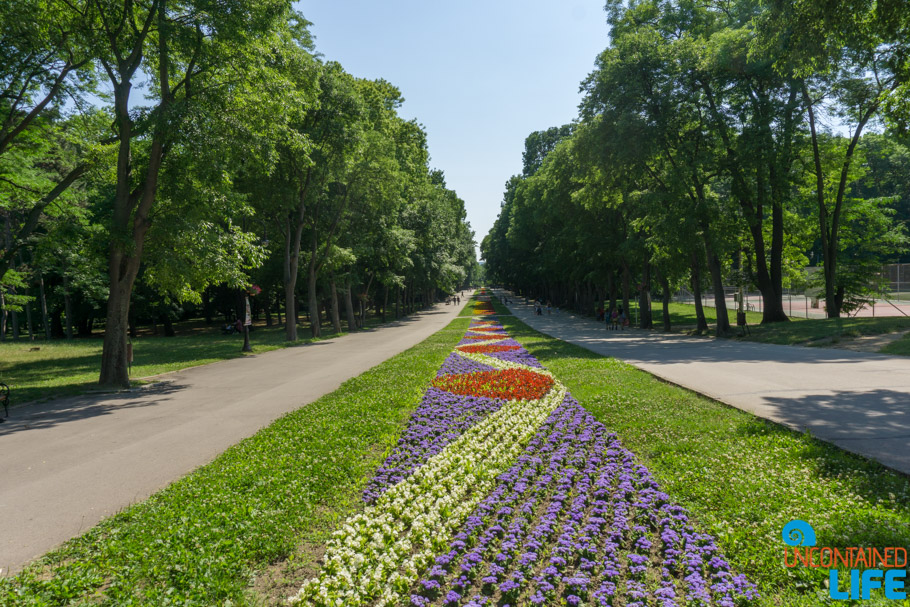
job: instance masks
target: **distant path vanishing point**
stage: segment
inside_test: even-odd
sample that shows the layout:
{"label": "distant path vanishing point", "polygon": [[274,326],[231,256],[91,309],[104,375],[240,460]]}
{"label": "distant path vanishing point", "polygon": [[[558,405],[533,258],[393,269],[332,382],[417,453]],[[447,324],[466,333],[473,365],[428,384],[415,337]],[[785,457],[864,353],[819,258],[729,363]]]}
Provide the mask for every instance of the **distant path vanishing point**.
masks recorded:
{"label": "distant path vanishing point", "polygon": [[381,327],[322,341],[214,363],[173,373],[147,388],[121,393],[72,397],[14,409],[13,416],[0,426],[0,575],[13,574],[29,562],[126,507],[153,494],[286,413],[299,408],[336,389],[343,382],[413,346],[448,325],[464,306],[439,306]]}

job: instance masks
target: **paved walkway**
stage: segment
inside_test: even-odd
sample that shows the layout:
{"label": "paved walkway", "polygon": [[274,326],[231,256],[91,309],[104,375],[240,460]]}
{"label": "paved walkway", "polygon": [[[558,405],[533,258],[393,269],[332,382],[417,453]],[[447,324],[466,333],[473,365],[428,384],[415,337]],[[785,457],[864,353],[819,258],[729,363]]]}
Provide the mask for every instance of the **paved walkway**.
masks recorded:
{"label": "paved walkway", "polygon": [[535,317],[532,307],[516,296],[510,308],[516,316],[539,331],[604,355],[616,357],[666,380],[706,395],[725,403],[800,431],[809,430],[812,435],[835,444],[842,448],[877,460],[910,475],[910,358],[831,349],[774,345],[728,340],[713,340],[637,330],[608,331],[603,324],[565,312],[555,312],[550,316]]}
{"label": "paved walkway", "polygon": [[151,387],[124,393],[69,398],[13,409],[13,417],[0,426],[0,575],[6,575],[127,506],[141,500],[213,458],[232,445],[282,416],[336,389],[344,381],[417,344],[448,324],[462,307],[438,305],[433,309],[383,327],[342,337],[207,365],[171,374]]}

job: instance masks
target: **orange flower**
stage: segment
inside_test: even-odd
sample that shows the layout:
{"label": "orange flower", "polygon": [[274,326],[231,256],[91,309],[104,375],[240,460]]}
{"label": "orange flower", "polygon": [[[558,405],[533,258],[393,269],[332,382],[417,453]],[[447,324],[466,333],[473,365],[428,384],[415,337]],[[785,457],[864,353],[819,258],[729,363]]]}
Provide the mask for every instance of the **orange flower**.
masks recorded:
{"label": "orange flower", "polygon": [[487,345],[480,344],[478,345],[466,345],[457,347],[458,350],[470,353],[490,353],[511,351],[520,349],[520,346],[510,345],[497,345],[493,344]]}
{"label": "orange flower", "polygon": [[549,376],[522,369],[509,369],[498,371],[490,371],[466,374],[444,375],[436,378],[433,382],[434,387],[460,395],[468,395],[492,398],[533,400],[543,397],[553,386],[555,382]]}

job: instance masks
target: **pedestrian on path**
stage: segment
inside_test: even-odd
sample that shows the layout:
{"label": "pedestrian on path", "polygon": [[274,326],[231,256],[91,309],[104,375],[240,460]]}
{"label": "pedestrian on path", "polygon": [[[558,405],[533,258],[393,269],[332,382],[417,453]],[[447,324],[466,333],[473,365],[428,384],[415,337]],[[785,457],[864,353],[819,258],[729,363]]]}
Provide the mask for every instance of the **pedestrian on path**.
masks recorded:
{"label": "pedestrian on path", "polygon": [[619,313],[616,308],[612,308],[610,316],[610,330],[615,330],[618,328],[619,318]]}
{"label": "pedestrian on path", "polygon": [[618,322],[621,329],[623,331],[628,321],[625,313],[622,307],[623,306],[619,306],[618,311]]}

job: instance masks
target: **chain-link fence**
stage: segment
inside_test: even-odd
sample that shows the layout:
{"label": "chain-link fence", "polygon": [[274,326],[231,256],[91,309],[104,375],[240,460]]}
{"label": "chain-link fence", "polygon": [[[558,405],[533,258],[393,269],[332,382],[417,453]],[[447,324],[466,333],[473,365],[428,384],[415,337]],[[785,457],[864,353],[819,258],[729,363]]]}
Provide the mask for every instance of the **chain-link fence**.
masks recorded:
{"label": "chain-link fence", "polygon": [[[888,264],[882,267],[879,292],[870,303],[855,311],[850,315],[861,317],[888,316],[910,316],[910,264]],[[790,317],[809,318],[826,318],[825,303],[823,299],[823,290],[817,287],[784,289],[783,300],[784,309]],[[743,306],[745,310],[762,313],[763,309],[763,301],[760,293],[756,291],[744,291],[743,296]],[[724,287],[726,304],[729,310],[738,309],[738,287]],[[672,299],[679,303],[694,303],[694,297],[690,291],[682,288]],[[707,290],[702,293],[702,302],[704,306],[715,307],[713,290]],[[821,271],[821,268],[807,268],[808,275]]]}

